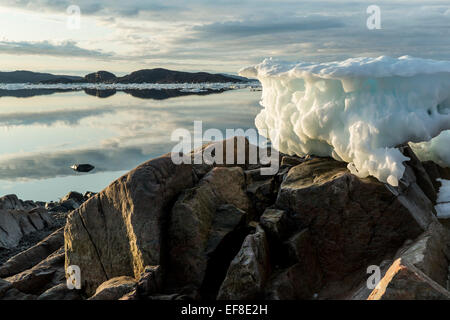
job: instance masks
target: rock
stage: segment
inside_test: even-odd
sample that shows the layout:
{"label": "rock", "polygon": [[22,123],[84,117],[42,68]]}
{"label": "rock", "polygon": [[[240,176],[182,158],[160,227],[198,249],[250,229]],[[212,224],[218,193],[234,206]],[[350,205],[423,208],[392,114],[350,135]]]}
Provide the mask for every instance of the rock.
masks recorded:
{"label": "rock", "polygon": [[65,196],[61,199],[60,203],[62,203],[67,200],[72,200],[79,204],[82,204],[85,200],[85,196],[84,196],[80,193],[73,191],[71,191]]}
{"label": "rock", "polygon": [[288,156],[286,155],[282,157],[281,162],[281,167],[286,166],[295,166],[304,162],[305,160],[306,159],[295,156]]}
{"label": "rock", "polygon": [[67,211],[70,211],[79,208],[79,203],[72,199],[68,199],[60,202],[61,206],[67,209]]}
{"label": "rock", "polygon": [[410,147],[408,145],[399,147],[399,150],[406,156],[411,159],[405,163],[413,170],[416,180],[417,184],[426,196],[430,199],[433,204],[435,204],[437,199],[437,190],[434,185],[428,173],[420,161]]}
{"label": "rock", "polygon": [[28,217],[31,223],[36,230],[41,230],[45,228],[45,224],[42,218],[38,212],[30,212],[29,214],[28,212]]}
{"label": "rock", "polygon": [[1,299],[2,300],[36,300],[38,296],[30,294],[26,294],[14,288],[11,288],[11,289],[7,291]]}
{"label": "rock", "polygon": [[285,244],[287,248],[288,256],[293,265],[274,274],[269,281],[265,289],[266,298],[270,300],[287,300],[312,299],[317,292],[321,289],[323,273],[319,264],[315,250],[311,242],[311,236],[308,229],[304,229],[291,237]]}
{"label": "rock", "polygon": [[162,268],[159,266],[146,266],[138,281],[137,285],[136,292],[139,296],[147,296],[162,290],[163,288],[163,281]]}
{"label": "rock", "polygon": [[75,164],[70,167],[74,170],[74,171],[86,173],[92,171],[95,167],[95,166],[88,164]]}
{"label": "rock", "polygon": [[57,212],[66,213],[72,210],[67,208],[67,207],[60,205],[54,205],[56,206],[52,206],[49,210],[49,212]]}
{"label": "rock", "polygon": [[18,199],[17,195],[11,194],[1,197],[0,198],[0,210],[25,210],[25,208],[22,201]]}
{"label": "rock", "polygon": [[262,227],[266,232],[268,236],[274,239],[280,240],[287,234],[289,229],[290,229],[288,216],[284,210],[274,209],[266,209],[260,219],[260,223]]}
{"label": "rock", "polygon": [[376,288],[372,292],[367,300],[450,300],[450,293],[437,283],[411,264],[403,259],[399,258],[390,267]]}
{"label": "rock", "polygon": [[[197,186],[184,192],[173,206],[171,219],[168,232],[169,268],[167,277],[170,281],[172,287],[178,288],[191,284],[201,287],[207,271],[209,258],[217,248],[223,239],[235,232],[239,235],[239,226],[245,225],[245,211],[249,209],[250,203],[245,193],[245,183],[243,170],[238,167],[232,168],[216,167],[203,178]],[[233,244],[227,252],[233,252],[230,261],[239,248],[241,243],[238,243],[234,253]],[[245,236],[238,236],[241,242]]]}
{"label": "rock", "polygon": [[136,286],[136,280],[133,278],[125,276],[116,277],[109,280],[101,284],[97,289],[95,293],[89,300],[118,300],[126,294],[134,290]]}
{"label": "rock", "polygon": [[[345,164],[328,158],[314,158],[291,169],[282,184],[277,199],[276,206],[289,212],[298,229],[309,228],[312,245],[316,250],[319,263],[323,271],[324,282],[329,284],[327,291],[320,294],[326,297],[338,297],[351,287],[357,279],[357,270],[361,270],[373,262],[379,263],[387,255],[393,255],[406,239],[413,239],[425,231],[430,223],[435,220],[431,210],[432,205],[414,181],[414,174],[409,171],[399,188],[393,189],[370,177],[361,179],[349,173]],[[344,284],[341,280],[349,274],[355,274],[350,283]]]}
{"label": "rock", "polygon": [[6,280],[0,279],[0,300],[8,290],[12,288],[12,284]]}
{"label": "rock", "polygon": [[409,263],[420,270],[426,275],[445,288],[447,285],[448,271],[449,265],[448,260],[449,254],[448,250],[449,238],[448,233],[440,223],[436,222],[430,225],[430,228],[411,244],[407,245],[397,253],[397,257],[400,257],[404,261]]}
{"label": "rock", "polygon": [[28,294],[39,295],[48,289],[60,283],[65,282],[64,259],[64,250],[61,248],[32,268],[5,279],[11,283],[12,287],[23,293]]}
{"label": "rock", "polygon": [[84,193],[83,198],[83,202],[95,195],[97,194],[97,193],[89,191],[88,191]]}
{"label": "rock", "polygon": [[[18,222],[10,211],[4,210],[0,210],[0,248],[9,249],[17,246],[20,240],[23,236],[23,233]],[[28,225],[27,228],[28,231]]]}
{"label": "rock", "polygon": [[32,267],[40,262],[46,258],[51,254],[64,245],[64,227],[59,229],[37,244],[11,258],[6,262],[0,266],[0,278],[8,277],[28,269]]}
{"label": "rock", "polygon": [[191,164],[174,165],[169,153],[161,157],[148,161],[117,180],[100,193],[92,197],[79,208],[69,214],[65,230],[66,265],[78,265],[83,271],[83,288],[88,295],[92,295],[100,284],[111,278],[124,275],[138,277],[143,272],[146,265],[160,265],[161,241],[164,236],[161,232],[162,225],[169,217],[171,206],[181,191],[192,187],[195,180]]}
{"label": "rock", "polygon": [[65,283],[61,283],[45,291],[45,292],[38,296],[37,300],[82,300],[82,296],[81,296],[79,291],[78,290],[74,290],[68,289],[67,285]]}
{"label": "rock", "polygon": [[270,274],[270,265],[268,247],[266,236],[264,230],[258,226],[256,232],[247,236],[244,241],[240,250],[236,256],[232,261],[227,272],[225,279],[220,288],[217,298],[219,300],[251,300],[261,298],[263,294],[263,289]]}

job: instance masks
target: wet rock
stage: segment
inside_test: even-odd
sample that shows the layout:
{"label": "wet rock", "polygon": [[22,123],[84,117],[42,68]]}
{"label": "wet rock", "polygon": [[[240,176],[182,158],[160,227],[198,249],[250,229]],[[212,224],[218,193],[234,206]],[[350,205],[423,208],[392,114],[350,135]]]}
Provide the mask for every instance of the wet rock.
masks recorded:
{"label": "wet rock", "polygon": [[118,300],[126,294],[132,292],[136,287],[136,280],[133,278],[125,276],[116,277],[109,280],[101,284],[97,289],[95,293],[89,300]]}
{"label": "wet rock", "polygon": [[160,265],[162,225],[169,217],[171,205],[182,191],[193,186],[195,180],[191,164],[174,165],[169,153],[161,157],[148,161],[117,180],[100,193],[92,197],[79,208],[69,214],[65,230],[66,265],[78,265],[83,271],[83,289],[91,296],[97,287],[108,279],[118,276],[131,276],[138,277],[147,265]]}
{"label": "wet rock", "polygon": [[219,300],[249,300],[261,298],[263,294],[263,289],[271,272],[267,239],[264,230],[258,226],[256,232],[247,236],[244,241],[240,250],[236,256],[232,261],[226,275],[225,279],[220,288],[217,298]]}

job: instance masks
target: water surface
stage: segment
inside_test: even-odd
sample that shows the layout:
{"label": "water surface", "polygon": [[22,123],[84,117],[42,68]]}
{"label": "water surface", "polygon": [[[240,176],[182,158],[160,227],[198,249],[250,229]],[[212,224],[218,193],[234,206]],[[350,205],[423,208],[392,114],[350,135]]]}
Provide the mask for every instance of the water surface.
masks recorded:
{"label": "water surface", "polygon": [[[258,102],[262,93],[241,89],[206,95],[190,95],[158,100],[152,99],[142,99],[123,92],[118,92],[108,98],[101,98],[78,91],[59,92],[48,95],[37,95],[25,98],[0,96],[0,196],[13,193],[20,198],[45,201],[58,200],[70,191],[100,191],[115,179],[144,161],[170,151],[177,142],[172,142],[170,138],[173,131],[178,128],[184,128],[193,131],[193,121],[202,120],[204,129],[216,128],[224,132],[228,128],[254,128],[254,119],[260,108]],[[69,167],[75,163],[90,163],[96,167],[91,173],[85,174],[75,172]]]}

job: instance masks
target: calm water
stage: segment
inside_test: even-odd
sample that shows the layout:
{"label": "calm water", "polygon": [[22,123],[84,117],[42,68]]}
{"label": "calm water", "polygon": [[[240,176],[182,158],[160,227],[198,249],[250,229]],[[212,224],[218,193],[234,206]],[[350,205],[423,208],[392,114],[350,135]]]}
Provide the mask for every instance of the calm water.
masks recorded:
{"label": "calm water", "polygon": [[[0,196],[12,193],[17,194],[19,198],[45,201],[56,200],[71,191],[100,191],[115,179],[144,161],[170,151],[177,142],[170,142],[171,132],[179,127],[193,131],[193,121],[202,119],[204,129],[217,128],[225,132],[225,128],[239,128],[246,129],[254,127],[254,118],[261,108],[258,104],[261,92],[252,92],[246,89],[202,96],[194,95],[171,98],[163,100],[143,99],[121,92],[107,98],[103,98],[87,95],[83,92],[67,92],[24,98],[0,96]],[[90,163],[96,167],[91,173],[85,174],[74,172],[69,167],[75,163]]]}

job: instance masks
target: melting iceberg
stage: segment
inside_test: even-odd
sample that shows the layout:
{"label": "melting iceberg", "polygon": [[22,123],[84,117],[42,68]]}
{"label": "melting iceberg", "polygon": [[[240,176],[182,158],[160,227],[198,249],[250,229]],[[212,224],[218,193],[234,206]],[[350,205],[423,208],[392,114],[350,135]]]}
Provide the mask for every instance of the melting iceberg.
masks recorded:
{"label": "melting iceberg", "polygon": [[[256,126],[262,132],[267,132],[272,143],[282,152],[302,156],[308,154],[323,156],[331,156],[337,160],[347,162],[350,171],[360,177],[373,176],[396,187],[405,170],[403,161],[408,160],[395,146],[409,142],[422,142],[431,140],[445,130],[450,129],[450,61],[436,61],[405,56],[398,58],[382,56],[377,58],[354,58],[343,61],[315,64],[302,62],[293,64],[267,59],[258,65],[242,69],[239,75],[259,78],[263,88],[261,104],[264,108],[256,118]],[[422,155],[434,153],[440,150],[448,150],[448,139],[440,138],[422,145]],[[441,156],[446,165],[450,165],[450,159]]]}

